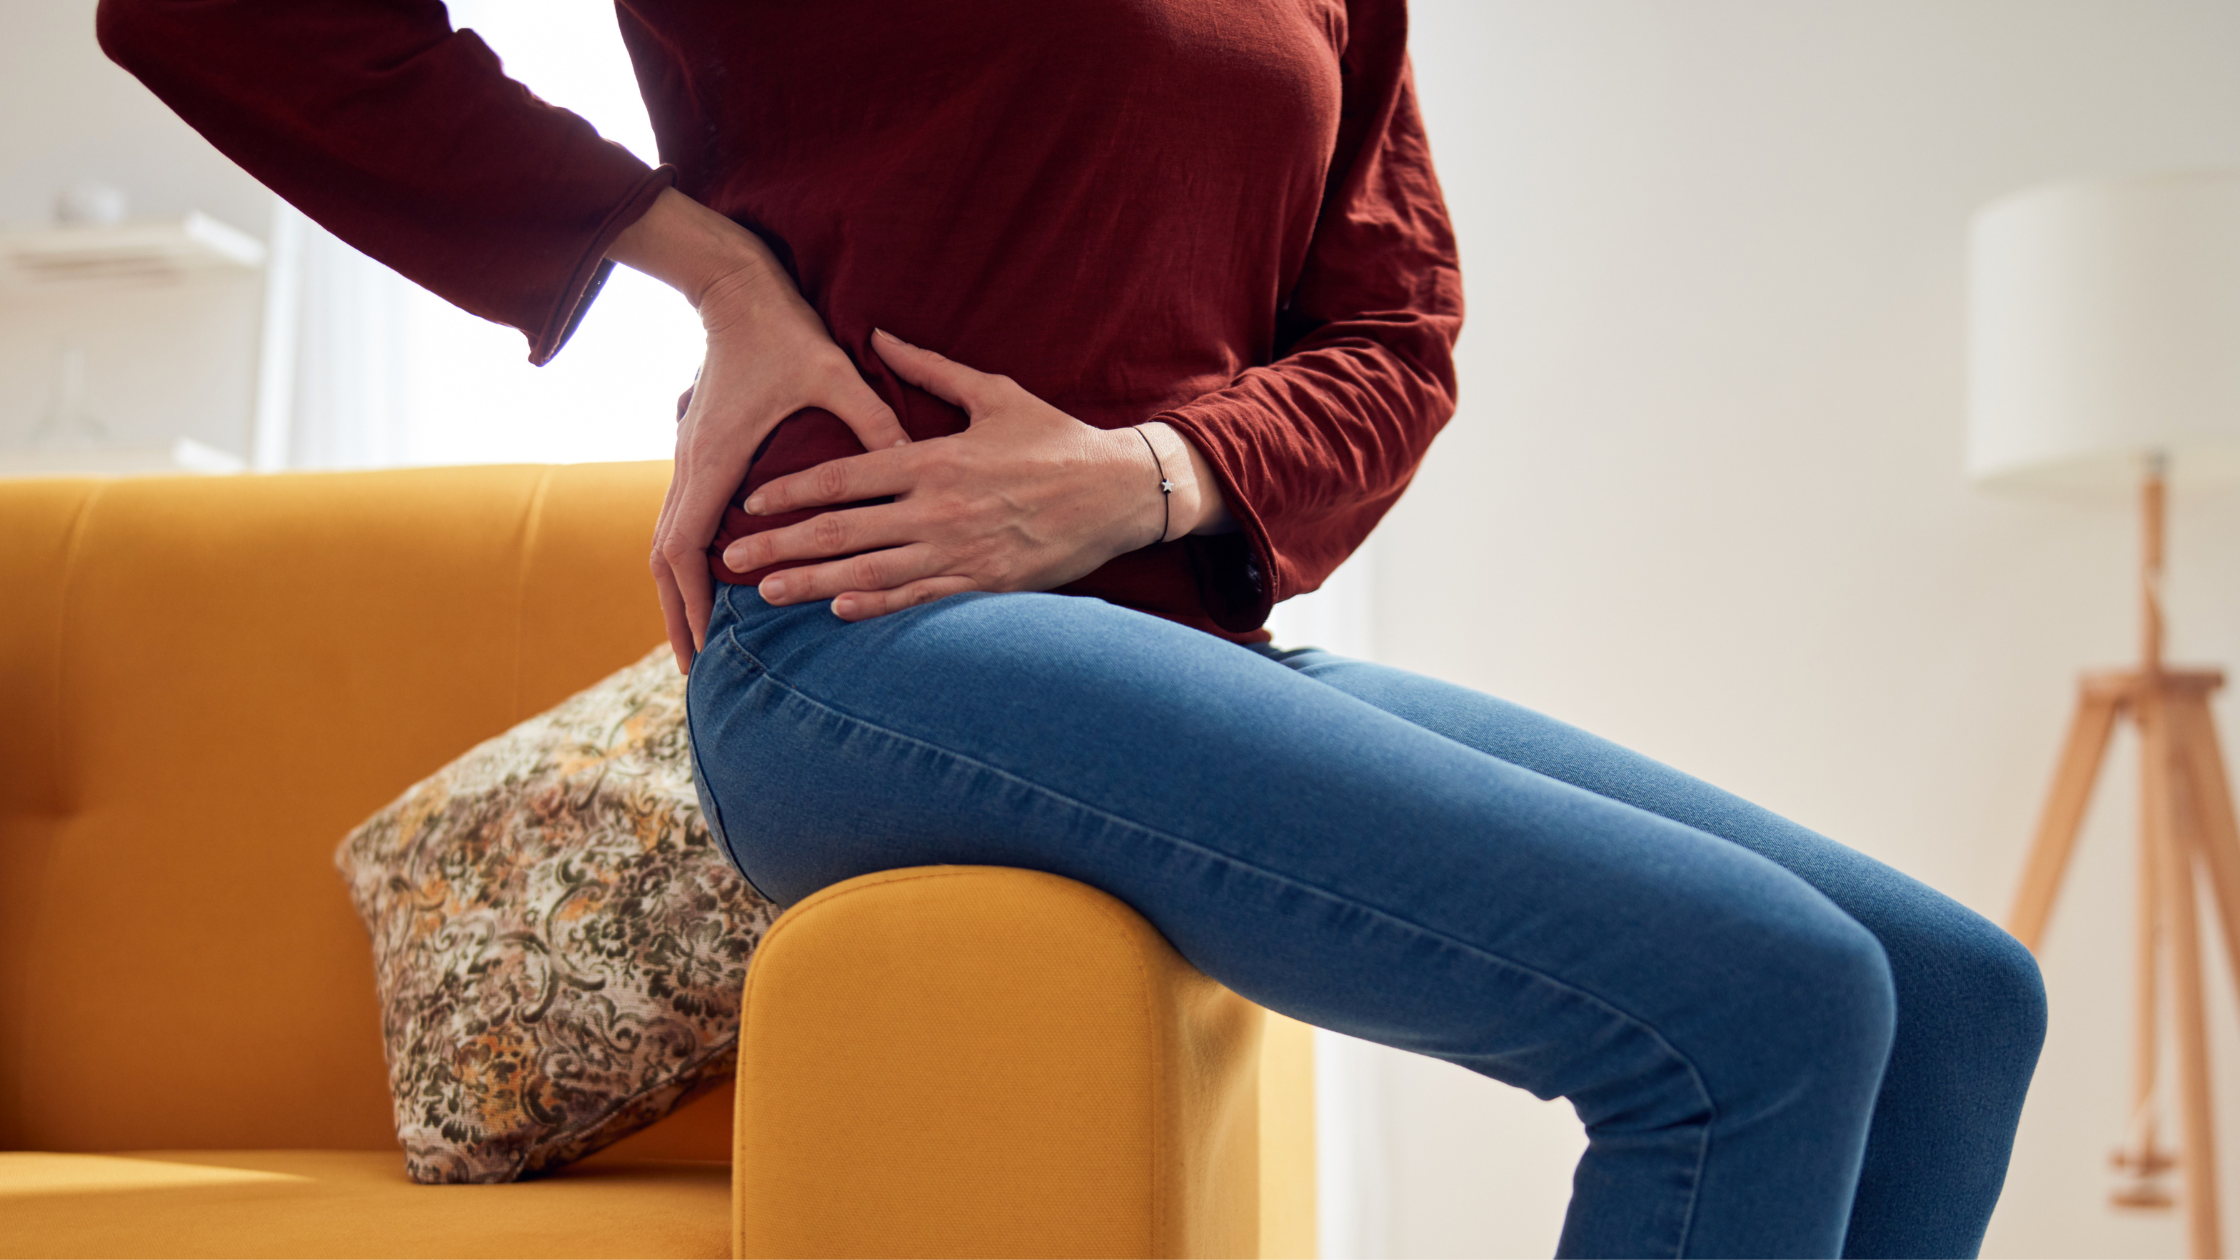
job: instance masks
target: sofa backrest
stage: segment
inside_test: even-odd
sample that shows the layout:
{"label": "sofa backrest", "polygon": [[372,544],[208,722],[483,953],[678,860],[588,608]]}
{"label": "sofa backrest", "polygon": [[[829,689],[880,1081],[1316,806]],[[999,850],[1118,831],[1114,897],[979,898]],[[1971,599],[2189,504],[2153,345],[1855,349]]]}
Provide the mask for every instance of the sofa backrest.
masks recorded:
{"label": "sofa backrest", "polygon": [[454,468],[244,477],[0,482],[0,1149],[89,1150],[394,1146],[368,945],[330,858],[349,828],[461,752],[629,662],[663,639],[645,557],[669,468],[653,464]]}

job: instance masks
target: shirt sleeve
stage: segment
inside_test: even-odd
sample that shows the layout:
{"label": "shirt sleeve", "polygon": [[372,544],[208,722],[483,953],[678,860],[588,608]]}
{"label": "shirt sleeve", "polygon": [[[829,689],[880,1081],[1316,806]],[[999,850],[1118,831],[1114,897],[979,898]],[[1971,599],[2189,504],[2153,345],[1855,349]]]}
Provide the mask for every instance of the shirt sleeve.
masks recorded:
{"label": "shirt sleeve", "polygon": [[565,341],[611,268],[604,252],[673,180],[670,167],[652,168],[571,113],[544,102],[504,75],[499,60],[471,30],[453,31],[441,0],[100,0],[96,27],[102,47],[225,154],[338,237],[466,310],[524,332],[534,364],[546,362]]}
{"label": "shirt sleeve", "polygon": [[1232,384],[1153,417],[1185,433],[1211,463],[1242,534],[1189,539],[1206,604],[1224,630],[1259,627],[1275,602],[1316,588],[1363,540],[1405,489],[1433,439],[1455,410],[1453,347],[1463,319],[1460,273],[1454,237],[1417,109],[1407,54],[1405,7],[1399,0],[1352,0],[1343,66],[1343,98],[1336,148],[1314,234],[1299,278],[1280,313],[1275,361],[1244,371]]}

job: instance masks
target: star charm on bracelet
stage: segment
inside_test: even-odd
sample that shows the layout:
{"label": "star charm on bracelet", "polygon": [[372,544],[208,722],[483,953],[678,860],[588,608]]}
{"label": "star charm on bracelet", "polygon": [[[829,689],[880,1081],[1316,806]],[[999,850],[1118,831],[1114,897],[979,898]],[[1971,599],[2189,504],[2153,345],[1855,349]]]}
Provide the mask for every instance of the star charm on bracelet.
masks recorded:
{"label": "star charm on bracelet", "polygon": [[1140,426],[1131,426],[1142,440],[1153,459],[1159,474],[1158,488],[1162,496],[1163,517],[1162,526],[1157,542],[1164,543],[1171,525],[1171,499],[1173,484],[1164,473],[1163,463],[1148,435]]}

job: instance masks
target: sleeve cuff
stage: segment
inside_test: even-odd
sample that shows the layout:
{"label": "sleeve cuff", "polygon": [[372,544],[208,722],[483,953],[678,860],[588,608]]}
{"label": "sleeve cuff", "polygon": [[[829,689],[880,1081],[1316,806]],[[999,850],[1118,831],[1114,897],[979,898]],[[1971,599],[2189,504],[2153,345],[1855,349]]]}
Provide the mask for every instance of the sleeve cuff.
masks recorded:
{"label": "sleeve cuff", "polygon": [[677,169],[665,163],[648,171],[628,196],[608,216],[579,259],[543,327],[530,336],[529,362],[540,367],[554,357],[580,324],[615,264],[604,256],[622,232],[644,215],[664,189],[674,186]]}
{"label": "sleeve cuff", "polygon": [[1222,460],[1222,447],[1210,440],[1197,418],[1180,409],[1157,414],[1150,419],[1168,424],[1184,435],[1205,457],[1220,485],[1224,502],[1241,529],[1235,533],[1188,536],[1181,539],[1199,587],[1202,604],[1218,627],[1232,633],[1247,633],[1261,628],[1278,598],[1274,549],[1265,525]]}

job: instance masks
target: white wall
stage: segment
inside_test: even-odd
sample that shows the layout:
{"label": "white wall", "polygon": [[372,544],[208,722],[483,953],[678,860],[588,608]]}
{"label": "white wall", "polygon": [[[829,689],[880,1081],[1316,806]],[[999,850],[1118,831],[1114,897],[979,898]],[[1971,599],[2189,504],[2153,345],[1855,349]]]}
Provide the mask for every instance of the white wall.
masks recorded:
{"label": "white wall", "polygon": [[[1376,643],[1384,661],[1480,687],[1593,729],[1764,803],[2002,917],[2066,718],[2076,669],[2131,660],[2134,526],[2124,514],[1986,497],[1962,478],[1964,233],[1969,212],[2002,192],[2048,179],[2240,162],[2240,2],[2189,0],[1417,0],[1413,48],[1435,152],[1459,223],[1471,315],[1462,350],[1462,413],[1378,538]],[[2176,1216],[2121,1217],[2106,1207],[2108,1150],[2122,1137],[2127,1085],[2131,766],[2120,748],[2047,945],[2052,1030],[1989,1254],[2170,1256],[2183,1246]],[[1387,1237],[1360,1244],[1395,1256],[1524,1255],[1552,1248],[1578,1127],[1564,1112],[1440,1064],[1392,1059],[1382,1082],[1391,1162]],[[2240,665],[2240,496],[2176,508],[2172,647],[2178,659]],[[2240,1217],[2240,1029],[2221,967],[2215,1025],[2229,1218]]]}
{"label": "white wall", "polygon": [[[262,294],[257,277],[237,275],[155,289],[99,290],[60,297],[0,291],[0,449],[23,444],[54,399],[57,361],[66,343],[84,353],[86,405],[120,443],[155,442],[185,435],[237,454],[246,454]],[[76,181],[100,181],[126,192],[133,217],[175,217],[197,208],[260,237],[267,228],[269,195],[102,54],[93,37],[94,0],[7,0],[0,22],[0,225],[47,223],[57,190]]]}
{"label": "white wall", "polygon": [[0,50],[0,222],[44,221],[50,214],[55,189],[69,182],[96,178],[128,193],[135,214],[171,217],[197,208],[259,236],[264,233],[267,199],[261,187],[210,146],[101,52],[94,39],[95,0],[7,0]]}

